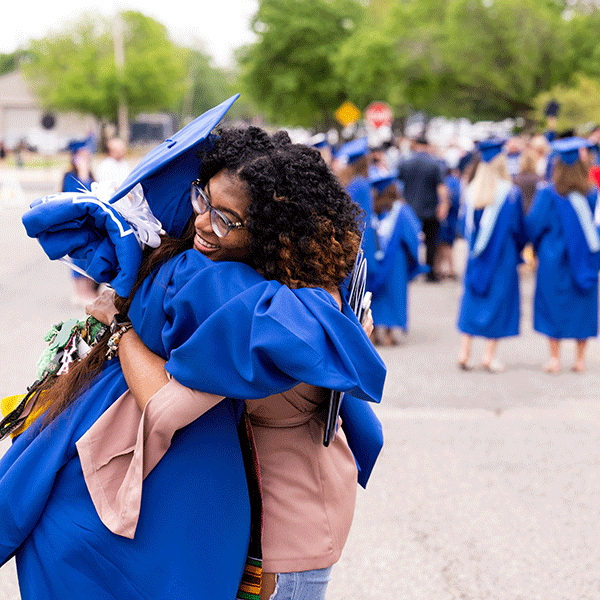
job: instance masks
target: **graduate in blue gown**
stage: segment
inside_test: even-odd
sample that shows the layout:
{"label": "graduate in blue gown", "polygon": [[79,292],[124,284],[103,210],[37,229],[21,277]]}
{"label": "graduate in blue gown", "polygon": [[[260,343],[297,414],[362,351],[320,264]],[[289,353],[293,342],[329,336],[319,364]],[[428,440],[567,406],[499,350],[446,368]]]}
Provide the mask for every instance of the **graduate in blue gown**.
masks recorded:
{"label": "graduate in blue gown", "polygon": [[[61,192],[79,192],[91,190],[91,186],[95,179],[91,170],[92,156],[92,137],[81,140],[73,140],[67,145],[71,155],[71,169],[64,174],[61,188]],[[71,273],[73,279],[74,293],[72,304],[82,307],[97,297],[98,284],[90,280],[74,269]],[[75,259],[73,261],[76,267],[83,268],[83,264]]]}
{"label": "graduate in blue gown", "polygon": [[368,161],[369,149],[367,138],[358,138],[343,145],[336,154],[338,161],[345,162],[348,182],[345,187],[352,200],[361,207],[364,212],[364,229],[362,246],[366,256],[374,255],[376,248],[375,235],[371,225],[373,217],[373,198],[372,189],[369,179],[369,165]]}
{"label": "graduate in blue gown", "polygon": [[464,280],[464,291],[458,319],[458,328],[462,335],[458,362],[459,367],[466,370],[472,368],[470,360],[472,340],[473,336],[485,337],[487,341],[481,366],[492,373],[502,371],[504,367],[495,357],[498,342],[500,338],[519,334],[520,307],[519,282],[517,268],[526,240],[520,193],[506,172],[506,161],[502,151],[503,140],[494,139],[479,143],[479,148],[482,160],[478,166],[475,176],[465,193],[466,209],[466,235],[469,251]]}
{"label": "graduate in blue gown", "polygon": [[[88,378],[88,385],[70,398],[66,407],[50,404],[55,417],[46,427],[42,416],[17,437],[0,462],[0,565],[16,555],[22,598],[118,599],[165,598],[234,599],[244,568],[250,536],[250,500],[238,433],[244,398],[260,398],[292,387],[299,382],[345,391],[362,400],[380,400],[386,369],[343,296],[341,310],[331,294],[318,286],[292,289],[240,262],[214,261],[204,254],[225,249],[227,236],[246,235],[246,220],[236,226],[235,215],[210,208],[213,228],[226,227],[222,245],[198,238],[191,219],[190,186],[200,168],[197,156],[209,133],[230,105],[230,101],[200,127],[196,121],[159,147],[152,157],[168,156],[168,165],[159,161],[140,178],[134,173],[124,182],[117,196],[140,182],[149,205],[173,240],[145,256],[139,280],[122,306],[143,344],[166,363],[164,369],[180,384],[227,398],[175,434],[165,455],[144,480],[139,519],[133,536],[117,535],[101,522],[86,486],[76,444],[108,407],[128,389],[127,373],[117,357],[105,360],[106,338],[81,362],[73,366],[67,376],[90,373],[90,359],[98,365]],[[111,273],[107,279],[122,297],[130,293],[132,282],[127,271],[138,264],[132,227],[100,200],[68,195],[51,197],[33,207],[23,218],[29,234],[38,238],[49,256],[57,257],[68,250],[86,258],[88,273]],[[253,210],[254,228],[265,229],[260,210]],[[257,269],[274,256],[272,245],[256,263]],[[77,250],[69,245],[73,236],[79,240]]]}
{"label": "graduate in blue gown", "polygon": [[597,189],[589,182],[586,150],[588,143],[584,138],[564,138],[552,143],[555,159],[552,174],[552,183],[539,188],[526,219],[528,233],[538,257],[538,264],[534,302],[534,329],[549,337],[550,359],[543,367],[548,373],[557,373],[561,370],[560,353],[560,339],[569,338],[577,340],[576,359],[572,369],[577,372],[585,370],[585,351],[588,338],[596,336],[598,331],[598,271],[600,264],[600,243],[593,217],[597,201]]}
{"label": "graduate in blue gown", "polygon": [[376,238],[377,249],[374,255],[366,255],[368,265],[367,278],[367,289],[372,292],[371,308],[373,313],[374,330],[373,337],[375,345],[389,346],[397,344],[396,329],[408,330],[408,284],[416,275],[428,271],[427,267],[419,262],[418,251],[422,234],[420,221],[410,206],[399,200],[396,179],[394,175],[372,177],[371,182],[374,192],[374,216],[372,223]]}
{"label": "graduate in blue gown", "polygon": [[[460,206],[461,184],[457,167],[453,169],[448,168],[444,179],[444,183],[448,191],[448,197],[449,207],[447,216],[440,224],[438,235],[438,247],[436,253],[436,267],[435,272],[456,281],[457,277],[454,267],[453,254],[453,245],[456,237],[458,225],[458,217]],[[448,269],[444,273],[444,264]]]}

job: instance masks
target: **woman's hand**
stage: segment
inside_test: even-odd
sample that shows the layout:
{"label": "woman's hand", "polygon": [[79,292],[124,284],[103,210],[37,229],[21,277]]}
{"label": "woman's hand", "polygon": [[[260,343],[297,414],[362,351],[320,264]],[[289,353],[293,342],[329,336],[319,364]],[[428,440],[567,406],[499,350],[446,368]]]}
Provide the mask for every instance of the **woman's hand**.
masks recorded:
{"label": "woman's hand", "polygon": [[371,292],[366,292],[363,299],[362,306],[363,314],[360,322],[368,336],[371,337],[374,327],[372,312],[370,306],[371,306],[372,294]]}
{"label": "woman's hand", "polygon": [[371,309],[369,308],[364,314],[361,321],[363,328],[369,337],[372,335],[374,328],[373,318]]}
{"label": "woman's hand", "polygon": [[118,311],[115,307],[114,303],[115,293],[113,289],[104,289],[97,297],[94,301],[86,306],[86,313],[97,319],[100,322],[106,325],[110,325],[114,316]]}

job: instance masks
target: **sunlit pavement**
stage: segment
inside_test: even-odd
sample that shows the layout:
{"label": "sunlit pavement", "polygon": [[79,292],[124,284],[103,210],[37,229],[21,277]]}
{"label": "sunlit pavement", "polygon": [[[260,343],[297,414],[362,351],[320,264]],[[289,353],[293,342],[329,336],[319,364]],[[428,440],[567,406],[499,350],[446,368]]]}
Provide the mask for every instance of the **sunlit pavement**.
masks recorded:
{"label": "sunlit pavement", "polygon": [[[546,340],[531,330],[532,276],[522,278],[522,336],[500,343],[499,357],[506,365],[506,372],[494,375],[478,370],[466,373],[456,368],[458,337],[455,326],[461,283],[428,284],[417,280],[410,289],[410,330],[398,347],[380,351],[389,369],[384,399],[377,409],[384,427],[386,445],[366,491],[360,488],[354,525],[342,558],[334,569],[327,600],[372,600],[520,599],[567,600],[600,598],[600,403],[597,398],[600,380],[600,354],[597,340],[592,341],[588,350],[589,371],[578,376],[568,370],[573,361],[574,343],[566,342],[563,351],[563,372],[558,377],[542,373],[540,367],[547,357]],[[0,206],[0,313],[3,334],[0,338],[0,394],[19,393],[33,380],[35,362],[44,347],[43,336],[51,324],[81,312],[70,305],[71,288],[67,268],[47,260],[35,242],[26,238],[19,218],[24,206]],[[0,600],[17,600],[18,594],[13,563],[0,569]],[[461,241],[456,248],[457,260],[465,253]],[[476,359],[480,357],[483,343],[475,344]],[[34,198],[34,190],[26,192],[28,201]]]}

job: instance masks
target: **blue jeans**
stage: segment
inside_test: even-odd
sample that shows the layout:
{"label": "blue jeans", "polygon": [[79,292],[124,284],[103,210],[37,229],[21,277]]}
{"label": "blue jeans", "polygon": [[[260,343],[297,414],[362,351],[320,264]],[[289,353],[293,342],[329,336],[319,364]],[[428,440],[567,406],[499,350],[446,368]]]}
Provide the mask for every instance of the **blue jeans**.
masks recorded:
{"label": "blue jeans", "polygon": [[283,573],[278,573],[275,591],[271,596],[270,600],[325,600],[325,594],[327,585],[330,580],[332,566],[326,568],[299,572]]}

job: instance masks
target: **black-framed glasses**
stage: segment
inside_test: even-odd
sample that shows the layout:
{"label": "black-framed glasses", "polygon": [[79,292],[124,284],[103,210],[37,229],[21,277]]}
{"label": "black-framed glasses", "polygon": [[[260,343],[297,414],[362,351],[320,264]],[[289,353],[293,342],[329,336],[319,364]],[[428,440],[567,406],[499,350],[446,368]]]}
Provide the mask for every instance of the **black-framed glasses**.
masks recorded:
{"label": "black-framed glasses", "polygon": [[242,229],[246,226],[241,222],[233,222],[226,217],[224,213],[213,207],[201,186],[200,180],[194,180],[191,185],[191,201],[194,211],[199,214],[203,214],[210,210],[210,219],[212,228],[215,234],[221,238],[226,237],[232,229]]}

